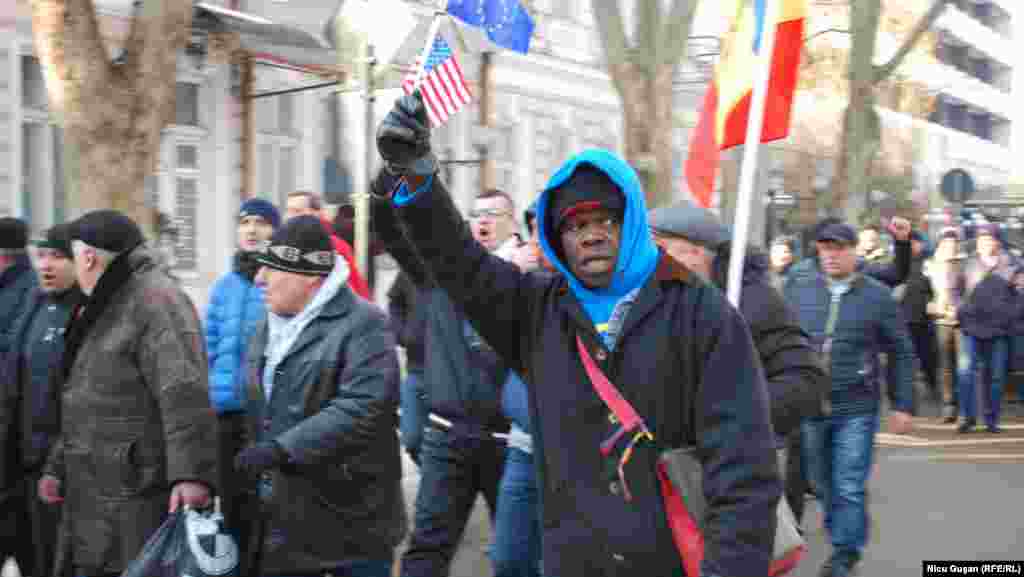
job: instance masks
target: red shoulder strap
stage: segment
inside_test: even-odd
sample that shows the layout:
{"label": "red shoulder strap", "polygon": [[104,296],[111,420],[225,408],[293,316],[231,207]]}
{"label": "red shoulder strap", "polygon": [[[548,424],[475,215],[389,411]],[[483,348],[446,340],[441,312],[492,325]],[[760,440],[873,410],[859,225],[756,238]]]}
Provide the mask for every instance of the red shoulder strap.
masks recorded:
{"label": "red shoulder strap", "polygon": [[594,388],[602,400],[612,412],[626,431],[632,431],[638,426],[646,429],[642,419],[631,404],[626,400],[598,366],[588,351],[581,338],[578,334],[576,340],[577,346],[582,362]]}

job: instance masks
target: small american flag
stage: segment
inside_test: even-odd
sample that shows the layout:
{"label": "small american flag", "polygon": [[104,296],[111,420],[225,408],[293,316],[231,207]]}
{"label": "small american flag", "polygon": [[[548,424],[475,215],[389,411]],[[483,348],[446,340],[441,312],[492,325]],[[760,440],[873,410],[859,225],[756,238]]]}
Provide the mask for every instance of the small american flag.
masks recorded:
{"label": "small american flag", "polygon": [[[434,40],[427,61],[420,88],[430,121],[436,127],[441,125],[464,105],[471,101],[471,93],[453,52],[445,40],[439,34]],[[405,77],[401,86],[408,95],[414,92],[418,66]]]}

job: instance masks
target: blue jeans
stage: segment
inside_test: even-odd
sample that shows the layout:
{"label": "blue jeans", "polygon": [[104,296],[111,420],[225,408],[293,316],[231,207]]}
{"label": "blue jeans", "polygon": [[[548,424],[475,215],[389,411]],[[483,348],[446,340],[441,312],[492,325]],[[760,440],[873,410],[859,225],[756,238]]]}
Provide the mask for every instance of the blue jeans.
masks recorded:
{"label": "blue jeans", "polygon": [[491,551],[495,577],[541,577],[541,533],[539,499],[533,456],[517,448],[508,448],[504,471],[499,490],[494,532],[494,540]]}
{"label": "blue jeans", "polygon": [[410,370],[400,386],[400,400],[401,414],[399,426],[401,441],[414,460],[418,460],[419,453],[428,412],[421,395],[423,374],[421,370]]}
{"label": "blue jeans", "polygon": [[805,466],[809,476],[816,484],[817,497],[824,513],[826,529],[830,535],[835,555],[858,556],[867,543],[868,517],[866,499],[866,483],[871,471],[874,449],[874,436],[878,428],[879,418],[877,413],[851,415],[836,415],[805,420],[801,429]]}
{"label": "blue jeans", "polygon": [[448,574],[451,561],[458,547],[478,494],[482,493],[490,508],[493,524],[499,483],[505,459],[505,447],[502,443],[485,435],[469,435],[440,430],[433,426],[427,426],[424,430],[420,456],[420,483],[415,504],[414,527],[408,547],[402,558],[401,576],[406,577],[433,577]]}
{"label": "blue jeans", "polygon": [[976,419],[977,415],[975,385],[979,372],[984,383],[987,375],[988,387],[982,388],[986,406],[985,420],[988,425],[998,425],[1003,388],[1007,375],[1007,367],[1009,351],[1009,337],[998,337],[991,339],[981,339],[962,334],[959,361],[959,398],[961,413],[966,419]]}

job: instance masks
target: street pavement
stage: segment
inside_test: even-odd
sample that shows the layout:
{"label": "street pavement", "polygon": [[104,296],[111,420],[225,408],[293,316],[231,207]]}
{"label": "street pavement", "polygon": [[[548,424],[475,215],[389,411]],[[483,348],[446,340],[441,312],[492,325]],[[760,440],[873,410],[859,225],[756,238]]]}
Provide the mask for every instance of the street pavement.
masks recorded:
{"label": "street pavement", "polygon": [[[911,435],[890,435],[884,429],[879,433],[876,466],[869,485],[871,532],[860,574],[864,577],[920,576],[922,560],[1024,560],[1024,507],[1020,505],[1024,479],[1024,414],[1023,404],[1005,404],[1004,433],[995,436],[980,429],[964,436],[953,433],[954,426],[941,423],[935,404],[924,402]],[[450,577],[493,577],[486,551],[490,536],[490,526],[486,507],[479,500],[450,572]],[[815,577],[829,552],[817,504],[809,501],[803,524],[807,533],[809,552],[792,577]],[[406,458],[404,486],[411,518],[418,476],[415,465]]]}

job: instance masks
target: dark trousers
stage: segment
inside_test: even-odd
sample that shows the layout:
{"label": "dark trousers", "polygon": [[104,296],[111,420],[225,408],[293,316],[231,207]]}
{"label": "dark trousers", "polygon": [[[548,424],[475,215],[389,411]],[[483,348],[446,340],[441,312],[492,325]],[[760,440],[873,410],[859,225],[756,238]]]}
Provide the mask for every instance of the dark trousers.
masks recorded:
{"label": "dark trousers", "polygon": [[801,526],[805,505],[805,495],[810,488],[805,470],[803,466],[801,432],[799,428],[790,433],[785,439],[786,455],[784,486],[784,495],[794,515],[798,526]]}
{"label": "dark trousers", "polygon": [[942,398],[948,414],[955,416],[958,412],[958,359],[960,347],[961,335],[958,325],[937,325],[939,366],[941,367],[942,391]]}
{"label": "dark trousers", "polygon": [[226,529],[234,533],[239,543],[246,543],[248,522],[243,519],[248,508],[244,505],[247,495],[253,488],[247,487],[248,479],[236,472],[233,465],[235,457],[242,448],[246,424],[244,412],[219,413],[217,417],[218,427],[217,435],[219,468],[218,488],[221,504],[221,510],[224,516]]}
{"label": "dark trousers", "polygon": [[910,323],[908,327],[914,350],[929,389],[932,394],[938,396],[938,365],[937,360],[938,354],[937,337],[935,325],[930,322],[925,323]]}
{"label": "dark trousers", "polygon": [[0,514],[0,565],[9,555],[14,557],[23,576],[47,577],[51,574],[56,553],[57,534],[60,518],[60,505],[48,505],[39,500],[37,490],[38,474],[31,474],[22,480],[21,490],[7,502]]}
{"label": "dark trousers", "polygon": [[460,542],[478,494],[483,493],[489,507],[493,524],[497,501],[497,494],[505,458],[505,444],[486,435],[464,435],[442,430],[429,424],[424,431],[420,454],[420,467],[421,479],[415,505],[415,526],[401,564],[401,575],[405,577],[442,577],[448,575],[451,561]]}

